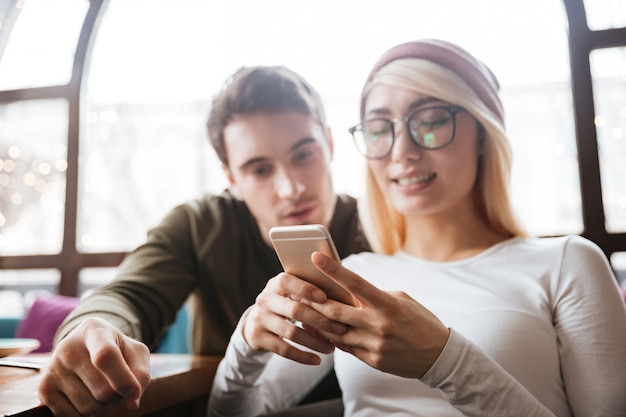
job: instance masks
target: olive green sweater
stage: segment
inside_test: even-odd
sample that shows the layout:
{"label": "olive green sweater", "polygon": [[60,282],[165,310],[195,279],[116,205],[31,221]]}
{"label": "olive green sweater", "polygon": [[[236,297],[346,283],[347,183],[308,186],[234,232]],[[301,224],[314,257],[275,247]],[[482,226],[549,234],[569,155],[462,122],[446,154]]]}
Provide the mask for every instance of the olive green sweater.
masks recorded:
{"label": "olive green sweater", "polygon": [[[244,202],[226,191],[219,195],[209,195],[174,208],[159,225],[148,232],[147,241],[132,252],[121,264],[116,278],[84,300],[65,320],[56,335],[56,343],[86,317],[100,317],[112,323],[127,335],[155,347],[165,330],[175,319],[177,312],[188,299],[192,326],[191,343],[193,353],[222,355],[241,315],[254,301],[269,279],[283,270],[274,251],[262,238],[257,223]],[[355,199],[345,195],[339,195],[330,229],[340,257],[370,249],[359,224]]]}

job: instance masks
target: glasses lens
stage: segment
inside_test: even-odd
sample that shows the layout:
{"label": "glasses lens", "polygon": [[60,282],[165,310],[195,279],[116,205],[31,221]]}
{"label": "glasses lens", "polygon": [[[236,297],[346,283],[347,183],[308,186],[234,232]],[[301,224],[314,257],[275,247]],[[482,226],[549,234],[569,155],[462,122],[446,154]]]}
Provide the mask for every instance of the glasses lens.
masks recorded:
{"label": "glasses lens", "polygon": [[375,120],[366,121],[357,126],[353,132],[353,136],[358,150],[364,155],[369,158],[379,158],[385,156],[391,148],[393,143],[393,126],[389,121],[381,119],[373,119]]}
{"label": "glasses lens", "polygon": [[454,133],[454,118],[451,112],[446,108],[431,108],[418,111],[412,115],[408,122],[410,133],[414,140],[420,145],[426,148],[439,148],[445,146],[452,140]]}

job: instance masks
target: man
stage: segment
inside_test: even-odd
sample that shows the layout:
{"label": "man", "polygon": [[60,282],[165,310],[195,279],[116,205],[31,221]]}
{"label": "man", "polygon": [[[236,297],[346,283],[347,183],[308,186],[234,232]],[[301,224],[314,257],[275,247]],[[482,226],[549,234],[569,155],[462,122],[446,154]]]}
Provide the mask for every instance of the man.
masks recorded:
{"label": "man", "polygon": [[355,199],[337,195],[333,189],[330,169],[333,147],[320,98],[313,88],[297,74],[283,67],[253,67],[237,70],[214,100],[208,122],[209,137],[231,187],[220,195],[209,195],[175,208],[157,227],[150,231],[146,242],[129,255],[121,265],[117,278],[84,301],[66,320],[57,333],[56,347],[39,388],[40,399],[57,415],[72,416],[93,414],[106,403],[122,400],[129,408],[136,408],[149,379],[149,346],[154,347],[185,301],[189,300],[192,325],[192,352],[199,354],[222,355],[241,314],[251,305],[268,280],[283,270],[269,242],[268,231],[272,226],[318,223],[328,226],[341,257],[369,249],[358,222]]}

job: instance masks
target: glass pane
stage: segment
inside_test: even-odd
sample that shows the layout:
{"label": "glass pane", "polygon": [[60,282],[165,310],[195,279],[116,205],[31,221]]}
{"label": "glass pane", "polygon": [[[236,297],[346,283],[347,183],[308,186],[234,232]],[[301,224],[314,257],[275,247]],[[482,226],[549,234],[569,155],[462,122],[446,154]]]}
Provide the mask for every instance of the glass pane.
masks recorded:
{"label": "glass pane", "polygon": [[60,280],[60,271],[53,269],[27,269],[25,270],[0,270],[0,317],[22,317],[33,302],[36,296],[47,293],[52,294],[58,293],[58,287]]}
{"label": "glass pane", "polygon": [[611,264],[616,275],[617,279],[620,284],[625,301],[626,301],[626,252],[616,252],[611,255],[610,260]]}
{"label": "glass pane", "polygon": [[[81,147],[78,242],[81,251],[128,250],[145,239],[145,229],[157,223],[172,206],[208,191],[220,191],[226,184],[218,164],[209,147],[204,126],[210,99],[233,70],[242,65],[283,64],[303,74],[319,91],[324,99],[335,145],[333,169],[337,191],[358,194],[362,163],[346,130],[357,121],[361,85],[375,59],[392,44],[423,37],[440,37],[459,43],[483,59],[499,77],[507,116],[507,124],[515,155],[512,183],[515,206],[533,234],[577,233],[583,230],[571,97],[566,22],[561,0],[516,2],[446,0],[435,2],[423,0],[344,0],[339,8],[335,0],[293,3],[289,0],[211,2],[179,1],[176,7],[148,0],[110,0],[95,41],[87,88],[87,103]],[[301,45],[329,45],[334,47],[305,48]],[[446,15],[446,25],[432,17]],[[239,22],[236,32],[230,27],[233,19]],[[281,25],[267,25],[267,20],[280,21]],[[142,21],[142,31],[137,31],[136,21]],[[346,22],[356,22],[347,33]]]}
{"label": "glass pane", "polygon": [[41,254],[59,253],[62,244],[65,195],[65,178],[67,166],[67,133],[68,103],[65,99],[24,101],[0,106],[0,255]]}
{"label": "glass pane", "polygon": [[[0,68],[0,89],[4,90],[52,85],[66,84],[70,80],[76,46],[83,21],[89,6],[89,0],[30,0],[26,1],[12,1],[18,10],[17,19],[5,28],[0,28]],[[7,11],[6,16],[14,18],[16,13],[14,9]]]}
{"label": "glass pane", "polygon": [[613,233],[626,232],[626,93],[626,47],[593,50],[590,57],[595,109],[596,116],[595,121],[599,151],[602,191],[605,214],[605,223],[607,231]]}
{"label": "glass pane", "polygon": [[626,27],[626,2],[623,0],[584,0],[584,4],[589,28],[593,30],[600,30],[614,28]]}
{"label": "glass pane", "polygon": [[79,273],[78,296],[83,298],[87,296],[95,289],[113,280],[117,272],[118,268],[82,268]]}
{"label": "glass pane", "polygon": [[[209,146],[204,134],[204,127],[207,112],[205,103],[170,103],[159,105],[147,103],[135,103],[104,105],[91,102],[85,133],[81,139],[79,202],[79,211],[77,235],[77,247],[82,252],[128,251],[145,239],[146,230],[155,225],[175,205],[200,195],[211,178],[223,179],[218,162],[206,162],[215,159],[209,152]],[[210,173],[209,168],[219,172]]]}
{"label": "glass pane", "polygon": [[[514,164],[512,178],[513,200],[520,217],[528,226],[532,233],[540,235],[579,234],[583,231],[580,187],[570,84],[555,81],[515,88],[510,101],[504,103],[507,116],[507,128],[512,139]],[[550,115],[552,119],[547,120],[545,115]]]}

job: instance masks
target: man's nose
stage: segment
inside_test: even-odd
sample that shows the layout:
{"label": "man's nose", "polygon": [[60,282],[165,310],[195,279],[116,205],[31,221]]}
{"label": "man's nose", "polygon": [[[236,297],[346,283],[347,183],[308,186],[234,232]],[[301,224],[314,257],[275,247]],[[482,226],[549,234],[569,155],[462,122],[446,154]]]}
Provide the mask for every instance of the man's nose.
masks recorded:
{"label": "man's nose", "polygon": [[276,187],[278,195],[282,198],[293,199],[297,198],[303,193],[305,189],[305,185],[299,180],[298,176],[293,173],[287,171],[283,171],[277,175],[276,182]]}

